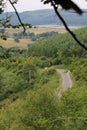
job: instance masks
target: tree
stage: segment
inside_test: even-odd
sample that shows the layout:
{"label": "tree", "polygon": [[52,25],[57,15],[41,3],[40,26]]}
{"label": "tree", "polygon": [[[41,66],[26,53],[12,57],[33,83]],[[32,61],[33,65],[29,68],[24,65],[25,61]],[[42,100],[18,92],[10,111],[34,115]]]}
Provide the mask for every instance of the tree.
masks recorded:
{"label": "tree", "polygon": [[73,1],[69,0],[65,1],[66,0],[42,0],[41,1],[45,3],[43,4],[47,4],[51,2],[52,3],[53,2],[56,6],[57,4],[57,9],[59,4],[60,5],[62,5],[60,6],[66,10],[72,9],[76,11],[77,13],[81,15],[83,12]]}
{"label": "tree", "polygon": [[19,39],[17,38],[15,38],[14,41],[18,43],[19,43]]}

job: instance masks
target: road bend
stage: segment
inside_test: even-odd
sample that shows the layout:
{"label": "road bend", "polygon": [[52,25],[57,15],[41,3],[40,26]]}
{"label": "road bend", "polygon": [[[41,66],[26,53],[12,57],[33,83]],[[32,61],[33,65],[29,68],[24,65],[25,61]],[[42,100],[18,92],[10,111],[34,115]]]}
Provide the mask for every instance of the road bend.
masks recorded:
{"label": "road bend", "polygon": [[62,95],[62,92],[66,91],[67,89],[72,87],[72,81],[70,75],[70,71],[67,71],[67,72],[63,69],[57,69],[57,72],[61,75],[62,81],[62,86],[58,93],[58,95],[59,99]]}

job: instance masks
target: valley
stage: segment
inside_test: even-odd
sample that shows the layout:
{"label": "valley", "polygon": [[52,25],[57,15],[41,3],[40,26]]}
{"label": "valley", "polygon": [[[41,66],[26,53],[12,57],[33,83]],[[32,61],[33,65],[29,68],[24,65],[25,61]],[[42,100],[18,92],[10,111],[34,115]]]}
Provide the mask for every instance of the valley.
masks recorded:
{"label": "valley", "polygon": [[[58,28],[30,28],[23,36],[22,28],[13,30],[12,28],[6,30],[7,36],[7,40],[0,39],[0,130],[86,130],[87,128],[87,51],[80,47],[64,29]],[[87,47],[87,26],[82,28],[77,28],[73,30],[76,35],[83,44]],[[61,95],[61,90],[62,92],[61,100],[58,100],[58,94]]]}
{"label": "valley", "polygon": [[[64,29],[66,28],[61,27],[57,27],[57,29],[54,25],[54,27],[40,27],[36,26],[38,27],[27,28],[26,31],[25,36],[23,36],[22,31],[23,31],[21,27],[17,29],[16,27],[16,29],[12,28],[13,27],[2,29],[5,31],[4,35],[6,35],[6,38],[9,40],[5,40],[1,39],[0,42],[0,46],[5,47],[3,48],[8,48],[17,47],[21,49],[27,49],[29,44],[31,44],[37,41],[37,40],[46,39],[51,36],[53,35],[57,35],[62,34],[68,32]],[[80,28],[83,28],[81,27],[71,27],[71,30],[76,30]],[[4,34],[0,31],[1,33],[2,36]]]}

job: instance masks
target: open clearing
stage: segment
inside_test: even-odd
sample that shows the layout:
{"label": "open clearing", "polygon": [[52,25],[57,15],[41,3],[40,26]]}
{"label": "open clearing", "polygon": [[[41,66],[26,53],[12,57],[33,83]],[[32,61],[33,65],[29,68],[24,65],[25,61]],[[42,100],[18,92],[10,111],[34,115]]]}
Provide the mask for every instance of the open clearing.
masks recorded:
{"label": "open clearing", "polygon": [[[18,47],[22,49],[26,49],[29,43],[30,44],[34,42],[30,39],[29,38],[19,39],[19,42],[15,42],[15,41],[12,37],[13,33],[19,33],[23,31],[22,28],[18,28],[20,29],[16,28],[18,29],[8,28],[6,29],[5,30],[7,34],[8,32],[9,37],[6,41],[1,39],[0,40],[0,46],[7,48],[16,47]],[[55,28],[51,27],[53,28],[43,27],[34,27],[32,28],[26,29],[26,32],[31,33],[33,33],[36,34],[34,35],[43,33],[48,32],[52,32],[52,31],[60,33],[66,33],[66,30],[63,28]]]}
{"label": "open clearing", "polygon": [[13,38],[9,38],[6,40],[0,39],[0,46],[4,47],[5,48],[18,47],[21,49],[23,49],[27,48],[28,44],[32,43],[33,42],[29,39],[19,39],[19,42],[15,42]]}
{"label": "open clearing", "polygon": [[42,27],[38,27],[34,28],[28,29],[28,32],[32,32],[36,34],[38,34],[48,32],[54,31],[60,33],[65,33],[67,31],[63,28],[54,28]]}

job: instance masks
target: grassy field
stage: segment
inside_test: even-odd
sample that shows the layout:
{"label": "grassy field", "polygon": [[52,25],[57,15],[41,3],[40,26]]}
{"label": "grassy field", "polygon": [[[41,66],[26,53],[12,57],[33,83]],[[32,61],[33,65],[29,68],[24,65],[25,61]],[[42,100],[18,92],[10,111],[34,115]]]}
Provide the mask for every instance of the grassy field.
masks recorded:
{"label": "grassy field", "polygon": [[[19,39],[19,42],[15,42],[15,41],[12,37],[13,33],[19,33],[23,31],[22,28],[16,29],[11,28],[7,28],[5,31],[8,33],[9,37],[6,41],[1,39],[0,40],[0,46],[7,48],[15,47],[19,47],[19,48],[23,49],[27,48],[28,44],[30,44],[34,42],[30,39],[25,39],[27,38],[23,39]],[[32,28],[26,29],[26,32],[31,33],[33,33],[36,34],[34,35],[43,33],[48,32],[52,32],[52,31],[60,33],[66,33],[66,30],[63,28],[53,28],[39,27],[34,27]]]}
{"label": "grassy field", "polygon": [[15,42],[13,38],[9,38],[6,40],[0,39],[0,46],[4,47],[5,48],[18,47],[22,49],[23,49],[27,48],[28,44],[32,43],[33,42],[29,39],[19,39],[19,42]]}
{"label": "grassy field", "polygon": [[63,28],[54,28],[42,27],[36,27],[38,28],[33,28],[26,30],[29,32],[34,32],[36,34],[41,34],[41,33],[54,31],[60,33],[65,33],[67,31]]}
{"label": "grassy field", "polygon": [[[53,28],[43,27],[33,27],[25,30],[27,31],[25,32],[30,32],[31,33],[32,32],[36,34],[41,34],[41,33],[54,31],[60,33],[65,33],[67,31],[63,28],[57,28],[53,27],[55,28],[51,27]],[[7,28],[6,31],[11,35],[13,33],[22,32],[24,30],[21,28],[17,29],[9,28],[11,29]]]}

